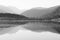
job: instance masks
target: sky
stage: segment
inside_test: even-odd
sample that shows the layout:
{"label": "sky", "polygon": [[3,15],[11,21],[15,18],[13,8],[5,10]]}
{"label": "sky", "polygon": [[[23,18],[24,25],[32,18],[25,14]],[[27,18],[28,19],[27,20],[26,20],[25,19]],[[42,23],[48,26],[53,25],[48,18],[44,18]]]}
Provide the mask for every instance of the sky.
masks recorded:
{"label": "sky", "polygon": [[[48,32],[37,33],[33,32],[26,30],[28,31],[22,30],[18,31],[17,33],[11,34],[0,35],[0,40],[60,40],[60,35],[58,34],[56,34]],[[15,7],[22,10],[23,9],[30,9],[36,7],[43,7],[48,8],[53,6],[60,5],[60,0],[0,0],[0,5],[9,6]]]}
{"label": "sky", "polygon": [[28,9],[36,7],[49,7],[53,6],[60,5],[60,1],[58,0],[0,0],[0,5],[11,6],[18,7],[16,8],[23,9]]}

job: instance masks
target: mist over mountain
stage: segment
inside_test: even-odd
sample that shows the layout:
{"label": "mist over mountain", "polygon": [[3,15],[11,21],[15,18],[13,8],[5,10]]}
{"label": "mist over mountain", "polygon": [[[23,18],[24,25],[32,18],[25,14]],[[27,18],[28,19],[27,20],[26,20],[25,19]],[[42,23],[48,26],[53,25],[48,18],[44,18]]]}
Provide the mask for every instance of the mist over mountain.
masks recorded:
{"label": "mist over mountain", "polygon": [[25,11],[27,10],[23,9],[19,9],[15,7],[9,6],[7,7],[11,9],[9,10],[12,10],[12,13],[20,14]]}
{"label": "mist over mountain", "polygon": [[57,7],[45,8],[39,7],[35,7],[37,8],[33,8],[23,12],[22,15],[24,15],[28,17],[34,17],[32,18],[36,17],[34,18],[39,18],[43,17],[43,13],[44,15],[48,15],[50,12],[50,15],[52,11],[53,12]]}
{"label": "mist over mountain", "polygon": [[10,6],[6,6],[0,5],[0,14],[1,12],[4,13],[13,13],[20,14],[26,10],[21,10],[15,7]]}

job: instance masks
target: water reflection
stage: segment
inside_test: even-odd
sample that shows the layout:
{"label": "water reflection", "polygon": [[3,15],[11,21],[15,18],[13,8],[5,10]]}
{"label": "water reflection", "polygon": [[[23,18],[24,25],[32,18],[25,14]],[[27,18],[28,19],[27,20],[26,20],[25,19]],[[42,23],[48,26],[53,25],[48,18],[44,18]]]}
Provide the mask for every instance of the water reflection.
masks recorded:
{"label": "water reflection", "polygon": [[0,28],[5,29],[3,28],[8,28],[8,29],[12,27],[21,26],[22,24],[22,28],[24,28],[31,31],[38,32],[46,31],[57,32],[51,27],[54,26],[58,25],[50,20],[40,19],[27,17],[23,15],[20,15],[8,13],[3,14],[5,13],[0,13],[1,17],[0,15]]}
{"label": "water reflection", "polygon": [[[42,10],[41,9],[31,9],[31,10],[28,10],[22,13],[24,13],[24,15],[15,14],[13,13],[11,14],[11,13],[0,13],[0,28],[2,28],[2,29],[6,29],[6,28],[9,29],[9,28],[12,28],[12,27],[15,28],[16,26],[21,26],[20,28],[22,27],[23,28],[34,32],[43,32],[43,31],[50,31],[50,32],[60,33],[60,31],[58,31],[58,29],[57,30],[55,29],[57,26],[58,28],[60,27],[59,23],[60,24],[60,22],[51,21],[51,19],[53,19],[58,17],[59,19],[60,16],[59,13],[57,14],[56,10],[57,8],[55,9],[55,7],[53,8],[52,6],[51,8],[46,8]],[[27,16],[24,16],[26,14]],[[26,13],[27,13],[27,14]],[[54,14],[55,13],[55,14]],[[59,16],[58,16],[59,15]],[[11,30],[11,29],[10,29]]]}

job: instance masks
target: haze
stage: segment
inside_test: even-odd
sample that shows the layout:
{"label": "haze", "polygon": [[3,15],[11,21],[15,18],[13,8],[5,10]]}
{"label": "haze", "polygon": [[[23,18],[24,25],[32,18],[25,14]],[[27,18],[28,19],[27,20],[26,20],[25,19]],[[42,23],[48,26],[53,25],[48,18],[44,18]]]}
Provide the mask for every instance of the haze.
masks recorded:
{"label": "haze", "polygon": [[[60,40],[60,34],[57,34],[49,32],[44,32],[40,33],[32,32],[28,30],[26,30],[20,29],[22,30],[18,30],[16,34],[16,32],[13,34],[8,34],[0,35],[0,40]],[[60,5],[60,0],[0,0],[0,5],[5,5],[3,6],[11,7],[9,6],[15,7],[21,10],[27,10],[35,7],[41,7],[48,8],[53,6]],[[19,15],[20,13],[18,11],[16,12],[16,10],[14,11],[16,14],[18,12]],[[20,27],[20,26],[16,28],[18,29],[22,28]],[[16,29],[12,31],[14,31],[17,29],[15,28],[13,29]],[[15,8],[14,7],[14,9],[15,9]],[[9,10],[9,12],[10,12],[10,11]],[[24,12],[25,11],[23,11],[23,12]],[[3,32],[4,32],[4,31],[3,30]],[[10,31],[10,33],[11,33],[11,32]]]}

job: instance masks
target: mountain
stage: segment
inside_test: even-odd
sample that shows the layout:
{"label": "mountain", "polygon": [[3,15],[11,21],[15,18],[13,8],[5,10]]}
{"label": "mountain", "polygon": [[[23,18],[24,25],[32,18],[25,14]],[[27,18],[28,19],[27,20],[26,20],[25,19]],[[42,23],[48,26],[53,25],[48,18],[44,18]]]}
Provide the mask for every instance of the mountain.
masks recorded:
{"label": "mountain", "polygon": [[13,13],[20,14],[26,10],[21,10],[15,7],[10,6],[6,6],[0,5],[0,13],[7,13],[5,12],[9,13]]}
{"label": "mountain", "polygon": [[9,6],[8,5],[8,9],[13,11],[10,11],[13,13],[20,14],[26,10],[24,9],[20,9],[15,7]]}
{"label": "mountain", "polygon": [[[34,32],[46,32],[47,31],[47,32],[53,32],[54,33],[60,34],[60,22],[58,21],[60,17],[60,6],[54,6],[54,7],[50,7],[50,8],[43,8],[43,9],[40,9],[40,8],[33,8],[22,13],[22,15],[28,16],[27,17],[31,17],[31,18],[40,18],[40,19],[43,18],[44,20],[41,21],[37,23],[36,21],[35,23],[30,23],[30,24],[28,24],[26,26],[24,26],[25,29],[29,30]],[[55,21],[57,19],[57,21]],[[53,18],[51,19],[51,18]],[[52,20],[52,19],[54,19]],[[45,18],[45,19],[44,18]],[[47,19],[46,18],[47,18]],[[49,19],[49,20],[48,20]],[[38,21],[38,20],[37,21]]]}
{"label": "mountain", "polygon": [[[23,10],[21,11],[21,10],[19,10],[18,8],[15,7],[6,7],[6,6],[2,6],[2,5],[0,5],[0,17],[4,17],[6,19],[5,17],[8,17],[10,19],[9,17],[11,17],[12,18],[13,17],[13,18],[20,17],[18,19],[20,18],[20,19],[25,17],[26,18],[25,16],[22,15],[18,15],[18,14],[21,14],[21,12],[23,12]],[[10,26],[10,28],[0,28],[0,35],[2,35],[2,34],[6,34],[6,33],[14,33],[14,32],[17,32],[21,27],[18,25],[19,27],[16,27],[16,25],[15,26],[14,25],[9,25],[7,24],[7,25],[4,25],[4,24],[2,25],[0,24],[0,27],[4,26],[3,27],[6,27],[6,26],[9,27]],[[1,21],[0,22],[1,23]],[[11,27],[11,26],[13,26]],[[3,19],[3,18],[2,18]],[[14,27],[13,27],[14,26]]]}
{"label": "mountain", "polygon": [[[56,7],[51,7],[51,8],[42,8],[42,7],[36,7],[36,8],[33,8],[23,12],[22,15],[28,16],[27,17],[35,17],[35,18],[40,18],[44,16],[45,17],[46,15],[51,14],[56,9]],[[43,15],[43,14],[45,14]],[[45,15],[45,16],[44,15]]]}

